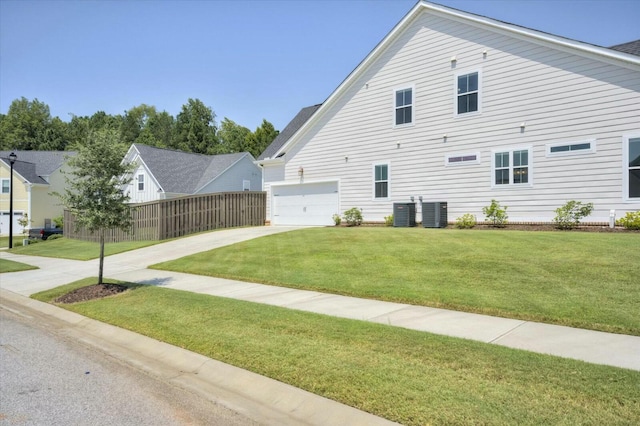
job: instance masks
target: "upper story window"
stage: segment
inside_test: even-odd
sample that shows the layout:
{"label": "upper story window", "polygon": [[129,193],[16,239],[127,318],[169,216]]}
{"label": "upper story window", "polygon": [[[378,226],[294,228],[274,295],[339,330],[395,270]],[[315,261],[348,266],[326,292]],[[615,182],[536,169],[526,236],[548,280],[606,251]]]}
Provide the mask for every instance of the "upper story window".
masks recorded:
{"label": "upper story window", "polygon": [[625,137],[623,140],[623,154],[624,192],[624,196],[627,201],[635,201],[640,202],[640,135],[632,137]]}
{"label": "upper story window", "polygon": [[10,179],[2,179],[1,182],[1,193],[6,194],[8,194],[10,191]]}
{"label": "upper story window", "polygon": [[493,166],[494,174],[493,187],[515,185],[531,185],[532,181],[531,164],[531,148],[524,149],[504,150],[493,152]]}
{"label": "upper story window", "polygon": [[394,122],[396,126],[411,124],[413,121],[413,88],[403,88],[405,89],[395,90],[395,120]]}
{"label": "upper story window", "polygon": [[144,174],[138,174],[137,179],[137,184],[139,192],[144,190]]}
{"label": "upper story window", "polygon": [[480,108],[480,72],[471,72],[473,73],[459,74],[456,77],[456,114],[461,115],[476,112],[478,112]]}
{"label": "upper story window", "polygon": [[381,198],[388,198],[389,182],[389,164],[375,164],[374,167],[374,196],[376,199]]}
{"label": "upper story window", "polygon": [[596,152],[596,144],[595,140],[586,140],[588,141],[572,142],[559,143],[547,144],[547,156],[550,157],[559,156],[574,155],[587,154]]}

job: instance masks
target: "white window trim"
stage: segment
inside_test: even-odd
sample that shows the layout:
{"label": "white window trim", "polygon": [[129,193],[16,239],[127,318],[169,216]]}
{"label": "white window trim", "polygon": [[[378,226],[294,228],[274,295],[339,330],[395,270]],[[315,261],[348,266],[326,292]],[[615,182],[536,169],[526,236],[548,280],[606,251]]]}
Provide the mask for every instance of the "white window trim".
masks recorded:
{"label": "white window trim", "polygon": [[[138,192],[141,192],[145,190],[145,186],[146,182],[145,175],[144,173],[137,173],[136,180],[136,188]],[[141,190],[139,184],[142,183],[143,187]],[[142,182],[140,182],[140,176],[142,176],[143,177]]]}
{"label": "white window trim", "polygon": [[[471,165],[481,164],[481,156],[480,152],[475,152],[471,153],[467,153],[457,154],[459,153],[449,154],[445,155],[445,159],[444,159],[446,167],[458,167],[462,166]],[[456,157],[466,157],[469,156],[476,156],[476,160],[471,160],[456,162],[450,162],[450,159]]]}
{"label": "white window trim", "polygon": [[[507,147],[499,149],[495,149],[491,151],[491,189],[504,189],[527,188],[533,187],[533,180],[534,176],[533,169],[533,151],[532,146],[521,146],[517,147]],[[527,149],[528,153],[528,183],[513,183],[513,151],[522,151]],[[495,161],[495,153],[508,152],[509,154],[509,179],[510,183],[508,184],[497,185],[495,182],[495,170],[496,166]]]}
{"label": "white window trim", "polygon": [[[587,140],[564,142],[560,142],[550,143],[546,145],[546,157],[555,157],[572,156],[590,154],[596,153],[596,139],[587,139]],[[556,147],[577,145],[590,143],[590,149],[585,149],[575,150],[556,152],[551,152],[551,149]]]}
{"label": "white window trim", "polygon": [[[391,166],[390,162],[376,162],[372,164],[372,201],[388,201],[391,197]],[[375,170],[376,166],[381,166],[386,164],[387,168],[387,197],[380,197],[378,198],[375,196],[376,182]]]}
{"label": "white window trim", "polygon": [[250,191],[251,189],[251,181],[249,180],[243,179],[242,183],[243,191]]}
{"label": "white window trim", "polygon": [[[476,69],[470,69],[458,71],[454,73],[453,96],[453,114],[455,118],[473,117],[482,114],[483,84],[483,80],[482,71],[481,67]],[[477,111],[458,114],[458,77],[465,75],[471,74],[476,72],[478,75],[478,107]]]}
{"label": "white window trim", "polygon": [[629,203],[640,204],[640,198],[630,198],[629,195],[629,152],[629,143],[631,139],[635,139],[640,138],[640,133],[634,133],[632,134],[628,134],[623,136],[622,142],[623,153],[622,157],[623,177],[622,181],[623,199],[624,203]]}
{"label": "white window trim", "polygon": [[[399,128],[414,127],[416,120],[416,99],[415,84],[408,84],[393,88],[392,105],[392,128]],[[396,124],[396,108],[397,110],[396,101],[396,95],[398,91],[406,90],[409,89],[412,91],[412,101],[411,105],[412,111],[412,121],[409,123],[400,124]]]}

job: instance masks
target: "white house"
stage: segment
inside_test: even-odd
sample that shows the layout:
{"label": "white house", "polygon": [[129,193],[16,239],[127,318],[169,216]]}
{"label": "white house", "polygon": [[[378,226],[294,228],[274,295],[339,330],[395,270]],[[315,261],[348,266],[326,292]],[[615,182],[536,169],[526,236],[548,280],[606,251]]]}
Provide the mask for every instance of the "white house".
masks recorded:
{"label": "white house", "polygon": [[261,191],[262,173],[260,168],[254,164],[254,157],[249,152],[218,155],[205,155],[153,147],[141,144],[132,144],[123,161],[136,164],[132,181],[127,189],[132,203],[140,203],[187,195],[223,192],[246,191]]}
{"label": "white house", "polygon": [[619,216],[640,209],[640,40],[611,48],[599,47],[426,2],[419,2],[321,105],[303,109],[256,162],[263,168],[263,188],[268,194],[267,218],[274,224],[332,224],[331,216],[353,207],[362,208],[365,221],[381,221],[393,212],[393,203],[420,199],[426,202],[447,202],[449,222],[468,212],[483,220],[482,208],[495,199],[507,207],[510,222],[550,222],[555,215],[554,210],[571,199],[594,203],[594,212],[584,222],[608,222],[611,209]]}

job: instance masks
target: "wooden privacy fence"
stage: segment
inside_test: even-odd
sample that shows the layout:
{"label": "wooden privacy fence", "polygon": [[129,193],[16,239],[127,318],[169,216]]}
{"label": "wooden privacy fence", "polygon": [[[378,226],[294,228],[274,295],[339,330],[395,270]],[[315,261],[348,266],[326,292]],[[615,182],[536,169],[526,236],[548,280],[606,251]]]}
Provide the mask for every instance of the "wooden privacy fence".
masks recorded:
{"label": "wooden privacy fence", "polygon": [[[215,229],[248,226],[264,226],[266,216],[266,192],[244,191],[207,194],[168,199],[140,204],[133,204],[130,209],[132,224],[130,232],[113,229],[108,230],[105,234],[105,242],[137,241],[152,240],[162,240]],[[69,210],[64,211],[64,236],[69,238],[95,242],[99,241],[99,235],[91,233],[82,228],[76,229],[75,222],[75,217]]]}

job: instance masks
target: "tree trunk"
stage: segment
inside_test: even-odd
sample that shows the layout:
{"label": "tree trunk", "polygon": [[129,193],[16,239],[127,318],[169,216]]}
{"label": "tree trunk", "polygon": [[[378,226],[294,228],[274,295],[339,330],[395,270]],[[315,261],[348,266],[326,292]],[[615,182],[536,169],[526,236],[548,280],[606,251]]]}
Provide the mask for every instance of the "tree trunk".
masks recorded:
{"label": "tree trunk", "polygon": [[100,230],[100,248],[99,267],[99,271],[98,284],[103,284],[103,279],[104,257],[104,230]]}

